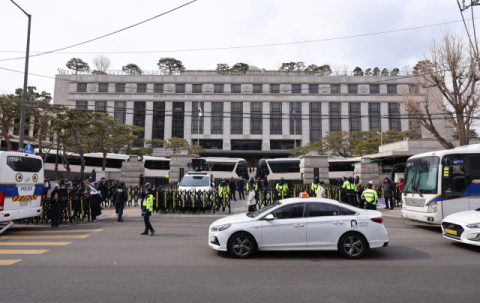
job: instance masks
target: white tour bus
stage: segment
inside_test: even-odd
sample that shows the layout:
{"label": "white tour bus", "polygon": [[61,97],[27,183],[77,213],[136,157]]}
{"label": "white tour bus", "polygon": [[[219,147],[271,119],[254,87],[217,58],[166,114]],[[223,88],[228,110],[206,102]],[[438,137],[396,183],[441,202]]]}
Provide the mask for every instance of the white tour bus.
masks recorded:
{"label": "white tour bus", "polygon": [[168,173],[170,170],[170,161],[172,161],[168,158],[162,157],[144,156],[143,159],[145,169],[144,176],[147,177],[165,177]]}
{"label": "white tour bus", "polygon": [[0,223],[8,222],[7,226],[0,230],[0,234],[14,224],[12,220],[16,220],[38,216],[41,214],[42,206],[42,196],[44,176],[43,160],[38,156],[15,152],[8,152],[0,151]]}
{"label": "white tour bus", "polygon": [[441,224],[443,218],[454,213],[480,208],[480,143],[448,150],[424,153],[410,157],[407,161],[405,171],[404,192],[402,196],[402,216],[413,220],[436,224]]}
{"label": "white tour bus", "polygon": [[242,176],[243,178],[248,180],[248,166],[246,161],[242,158],[225,158],[207,157],[203,157],[199,159],[204,159],[215,179],[222,178],[231,179],[232,177],[236,179]]}

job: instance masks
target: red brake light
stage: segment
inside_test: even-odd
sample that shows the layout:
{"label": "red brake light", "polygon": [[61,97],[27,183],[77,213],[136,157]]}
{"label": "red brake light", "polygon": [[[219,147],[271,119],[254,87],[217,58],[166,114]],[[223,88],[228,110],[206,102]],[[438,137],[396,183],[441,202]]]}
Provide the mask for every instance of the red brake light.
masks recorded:
{"label": "red brake light", "polygon": [[381,224],[383,223],[383,217],[378,217],[380,218],[371,218],[371,221]]}
{"label": "red brake light", "polygon": [[3,211],[4,207],[4,204],[5,192],[0,192],[0,211]]}

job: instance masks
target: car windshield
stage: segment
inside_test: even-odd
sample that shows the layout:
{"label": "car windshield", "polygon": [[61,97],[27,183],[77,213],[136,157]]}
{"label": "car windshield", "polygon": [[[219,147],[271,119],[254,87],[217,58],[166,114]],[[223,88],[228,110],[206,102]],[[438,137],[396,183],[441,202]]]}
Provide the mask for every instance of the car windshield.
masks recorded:
{"label": "car windshield", "polygon": [[180,186],[209,186],[209,176],[185,176],[182,180],[180,184]]}
{"label": "car windshield", "polygon": [[253,212],[247,214],[247,216],[253,218],[257,217],[273,208],[274,208],[279,205],[281,205],[281,203],[280,202],[276,202],[274,203],[269,205],[263,208],[257,210]]}
{"label": "car windshield", "polygon": [[439,162],[439,157],[430,156],[428,157],[413,159],[407,161],[405,173],[405,180],[404,193],[418,193],[419,191],[422,193],[428,193],[433,194],[437,193],[437,185]]}

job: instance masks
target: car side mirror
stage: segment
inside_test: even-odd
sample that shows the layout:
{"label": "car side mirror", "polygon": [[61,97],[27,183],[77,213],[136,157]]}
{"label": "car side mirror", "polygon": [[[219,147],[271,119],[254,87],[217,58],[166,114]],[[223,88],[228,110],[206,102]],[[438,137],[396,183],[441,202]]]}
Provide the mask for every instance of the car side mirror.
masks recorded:
{"label": "car side mirror", "polygon": [[263,218],[266,220],[274,220],[275,219],[273,214],[269,214]]}

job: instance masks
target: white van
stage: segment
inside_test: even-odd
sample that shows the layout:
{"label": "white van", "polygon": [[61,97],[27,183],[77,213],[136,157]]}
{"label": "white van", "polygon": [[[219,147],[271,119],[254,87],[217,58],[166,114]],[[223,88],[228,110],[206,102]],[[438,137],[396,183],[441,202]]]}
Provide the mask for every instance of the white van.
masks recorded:
{"label": "white van", "polygon": [[42,210],[42,196],[44,176],[43,160],[38,156],[15,152],[6,152],[0,151],[0,223],[10,221],[10,227],[13,220],[15,220],[39,216]]}
{"label": "white van", "polygon": [[188,172],[182,179],[177,190],[182,191],[208,191],[208,192],[212,191],[215,187],[214,179],[212,174],[208,172]]}

